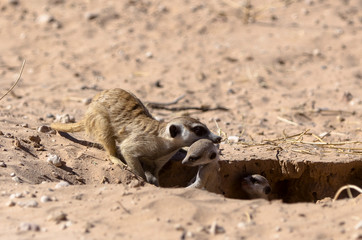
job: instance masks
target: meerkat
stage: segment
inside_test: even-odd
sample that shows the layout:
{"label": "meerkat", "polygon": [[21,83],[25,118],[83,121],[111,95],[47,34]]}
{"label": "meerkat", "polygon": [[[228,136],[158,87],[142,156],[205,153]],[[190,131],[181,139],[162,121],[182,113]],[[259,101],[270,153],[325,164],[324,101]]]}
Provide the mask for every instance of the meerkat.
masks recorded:
{"label": "meerkat", "polygon": [[189,166],[198,166],[198,170],[197,174],[191,181],[187,188],[196,188],[201,189],[205,188],[206,184],[207,184],[209,179],[212,174],[216,174],[219,167],[218,160],[219,162],[219,150],[215,144],[211,141],[207,139],[200,139],[194,143],[190,146],[185,157],[182,161],[182,164]]}
{"label": "meerkat", "polygon": [[[220,160],[219,155],[219,150],[215,144],[211,141],[207,139],[201,139],[192,144],[189,148],[185,157],[181,163],[189,166],[199,166],[197,174],[191,181],[187,187],[188,188],[198,188],[200,189],[205,188],[212,174],[217,174],[219,167],[218,161]],[[268,195],[271,191],[271,188],[267,179],[259,174],[252,174],[254,175],[249,175],[243,178],[241,182],[241,190],[245,192],[247,196],[251,199],[260,198],[268,199]]]}
{"label": "meerkat", "polygon": [[[158,186],[158,174],[160,170],[165,164],[177,151],[183,147],[189,146],[199,139],[209,139],[216,143],[221,141],[221,137],[214,134],[203,124],[199,121],[190,117],[178,117],[173,119],[168,122],[162,122],[155,119],[150,113],[143,103],[134,94],[122,89],[117,88],[103,91],[96,95],[92,100],[82,120],[76,123],[52,123],[51,128],[58,131],[69,132],[74,132],[85,131],[103,146],[107,153],[111,161],[115,164],[129,168],[132,172],[146,180],[148,182]],[[121,155],[126,163],[126,166],[117,156],[117,146],[119,146]],[[146,174],[144,169],[147,169]]]}
{"label": "meerkat", "polygon": [[253,174],[247,176],[243,178],[241,182],[242,188],[246,193],[250,199],[261,198],[268,199],[268,196],[271,192],[271,188],[267,179],[264,177],[258,174]]}

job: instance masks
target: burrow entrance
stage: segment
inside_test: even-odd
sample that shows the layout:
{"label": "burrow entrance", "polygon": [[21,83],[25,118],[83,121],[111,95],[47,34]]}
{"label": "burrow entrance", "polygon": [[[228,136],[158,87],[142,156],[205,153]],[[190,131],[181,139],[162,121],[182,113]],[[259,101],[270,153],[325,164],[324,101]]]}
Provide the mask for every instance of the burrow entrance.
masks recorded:
{"label": "burrow entrance", "polygon": [[[251,159],[244,161],[220,161],[220,171],[215,174],[215,178],[206,187],[207,190],[215,193],[222,194],[226,197],[240,199],[248,199],[241,187],[241,180],[244,176],[257,173],[262,175],[267,178],[272,188],[272,192],[270,195],[270,200],[279,199],[286,203],[307,202],[314,202],[329,197],[333,198],[338,189],[347,184],[362,185],[362,160],[344,161],[346,162],[301,161],[268,159]],[[168,163],[160,175],[160,184],[164,187],[185,187],[196,173],[198,168],[183,166],[179,160],[173,160]],[[347,194],[341,194],[340,198],[347,197]]]}

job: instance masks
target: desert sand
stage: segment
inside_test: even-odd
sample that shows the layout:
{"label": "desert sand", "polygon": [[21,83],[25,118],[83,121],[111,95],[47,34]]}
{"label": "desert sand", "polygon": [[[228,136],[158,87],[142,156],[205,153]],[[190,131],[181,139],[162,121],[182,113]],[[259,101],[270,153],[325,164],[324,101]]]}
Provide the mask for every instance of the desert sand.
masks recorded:
{"label": "desert sand", "polygon": [[[362,239],[362,195],[352,189],[352,198],[344,191],[336,202],[332,200],[339,188],[349,183],[362,188],[362,98],[362,61],[362,1],[274,1],[200,0],[154,1],[132,0],[121,1],[73,0],[0,0],[0,96],[6,93],[18,78],[22,61],[26,62],[20,81],[0,102],[0,239],[358,239]],[[148,105],[151,113],[159,119],[167,120],[173,117],[187,115],[197,118],[223,137],[220,166],[213,182],[203,190],[184,188],[198,170],[181,165],[182,155],[172,159],[162,170],[159,188],[144,182],[129,172],[111,164],[105,153],[83,132],[64,135],[46,128],[54,120],[80,121],[91,98],[100,91],[110,88],[122,88],[132,92],[145,103],[168,103],[180,98],[177,103],[160,110]],[[268,199],[247,199],[240,186],[240,177],[254,173],[264,175],[273,189]],[[53,157],[61,161],[54,165],[48,160]]]}

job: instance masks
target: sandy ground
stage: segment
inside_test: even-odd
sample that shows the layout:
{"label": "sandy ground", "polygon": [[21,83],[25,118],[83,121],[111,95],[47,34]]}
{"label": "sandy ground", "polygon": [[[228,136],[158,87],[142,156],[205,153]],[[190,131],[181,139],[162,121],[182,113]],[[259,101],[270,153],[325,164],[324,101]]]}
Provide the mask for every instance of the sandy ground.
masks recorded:
{"label": "sandy ground", "polygon": [[[361,158],[362,76],[361,63],[362,43],[362,1],[251,1],[251,6],[242,1],[223,0],[201,1],[153,1],[131,0],[124,1],[68,0],[0,0],[0,94],[4,94],[17,79],[22,61],[27,60],[20,83],[0,103],[0,239],[9,239],[156,239],[362,239],[362,197],[353,192],[355,198],[331,201],[338,188],[346,184],[362,185],[362,162]],[[131,91],[145,102],[168,102],[185,95],[174,107],[212,108],[208,111],[192,110],[172,111],[149,108],[153,115],[166,120],[186,114],[201,120],[216,134],[219,130],[223,138],[219,177],[221,187],[207,186],[208,191],[183,188],[196,169],[186,169],[177,161],[170,161],[161,174],[162,189],[144,183],[130,173],[111,164],[102,149],[82,145],[74,139],[51,132],[39,132],[38,127],[52,123],[57,116],[66,114],[78,121],[85,112],[87,101],[101,90],[118,87]],[[241,193],[238,179],[241,175],[259,173],[267,178],[272,186],[271,201],[260,199],[246,200]],[[61,158],[62,166],[57,167],[47,162],[48,157],[55,154]],[[93,141],[81,132],[70,135],[79,140]],[[70,186],[57,186],[65,180]]]}

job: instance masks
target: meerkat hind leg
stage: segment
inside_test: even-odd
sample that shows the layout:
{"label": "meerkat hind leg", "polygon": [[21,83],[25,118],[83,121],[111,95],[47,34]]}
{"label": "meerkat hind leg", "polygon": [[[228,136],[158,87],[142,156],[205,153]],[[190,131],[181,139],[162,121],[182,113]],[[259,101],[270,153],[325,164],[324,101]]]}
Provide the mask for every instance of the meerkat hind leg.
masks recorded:
{"label": "meerkat hind leg", "polygon": [[104,148],[108,154],[109,157],[111,162],[123,168],[127,166],[117,157],[116,142],[110,130],[110,126],[109,121],[103,118],[95,118],[93,121],[92,128],[98,130],[94,132],[93,133],[97,140]]}

